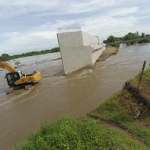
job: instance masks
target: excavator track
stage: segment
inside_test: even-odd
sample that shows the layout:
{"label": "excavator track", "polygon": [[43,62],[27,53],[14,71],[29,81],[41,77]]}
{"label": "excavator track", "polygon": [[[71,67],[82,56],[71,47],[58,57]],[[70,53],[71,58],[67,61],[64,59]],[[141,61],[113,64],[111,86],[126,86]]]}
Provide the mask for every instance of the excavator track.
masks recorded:
{"label": "excavator track", "polygon": [[32,87],[32,85],[26,85],[25,88],[25,90],[30,90]]}

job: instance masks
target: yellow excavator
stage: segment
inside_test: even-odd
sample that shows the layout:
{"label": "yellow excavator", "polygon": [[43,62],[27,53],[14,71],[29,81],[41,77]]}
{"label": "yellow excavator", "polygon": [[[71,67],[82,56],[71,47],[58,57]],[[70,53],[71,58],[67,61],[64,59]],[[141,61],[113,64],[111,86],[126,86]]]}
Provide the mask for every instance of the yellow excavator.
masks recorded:
{"label": "yellow excavator", "polygon": [[8,82],[9,88],[6,92],[6,94],[9,94],[13,92],[13,90],[18,88],[19,87],[25,87],[25,89],[29,89],[28,88],[36,83],[37,83],[41,80],[42,76],[41,78],[41,73],[39,72],[35,72],[32,74],[23,74],[22,71],[16,71],[16,69],[9,64],[5,62],[0,62],[0,68],[5,69],[9,71],[10,72],[6,74],[7,84]]}

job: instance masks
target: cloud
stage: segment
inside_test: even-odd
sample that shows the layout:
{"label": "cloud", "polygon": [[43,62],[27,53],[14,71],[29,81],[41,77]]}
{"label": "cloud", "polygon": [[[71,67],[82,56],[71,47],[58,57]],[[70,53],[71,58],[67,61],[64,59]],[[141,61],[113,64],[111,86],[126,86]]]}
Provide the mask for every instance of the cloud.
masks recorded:
{"label": "cloud", "polygon": [[42,31],[39,31],[35,32],[31,32],[24,34],[20,33],[12,35],[12,33],[7,33],[8,40],[6,41],[1,45],[0,46],[0,54],[4,53],[4,50],[8,52],[7,53],[11,54],[15,54],[22,53],[26,51],[30,51],[46,49],[50,49],[50,47],[52,47],[57,46],[57,42],[56,33],[54,32]]}
{"label": "cloud", "polygon": [[87,2],[83,1],[85,2],[78,1],[77,3],[70,5],[70,7],[68,13],[75,13],[75,14],[77,13],[90,12],[94,10],[94,11],[99,10],[102,8],[112,6],[118,5],[119,0],[92,0]]}
{"label": "cloud", "polygon": [[29,33],[28,37],[29,36],[32,38],[37,38],[50,39],[54,39],[56,35],[56,33],[55,32],[41,31],[43,32],[40,31],[36,31],[38,32],[33,32]]}
{"label": "cloud", "polygon": [[59,0],[52,1],[46,0],[43,1],[39,0],[26,0],[22,1],[18,0],[4,0],[6,1],[1,1],[0,4],[0,16],[2,17],[6,17],[20,15],[24,15],[32,13],[41,12],[48,10],[53,9],[53,7],[55,7],[59,4]]}
{"label": "cloud", "polygon": [[109,14],[111,16],[121,16],[135,13],[140,9],[137,7],[132,7],[130,8],[121,8],[109,11],[108,10],[107,16]]}
{"label": "cloud", "polygon": [[18,0],[6,0],[4,1],[0,1],[0,20],[1,24],[0,35],[0,54],[6,52],[10,54],[21,53],[27,51],[46,49],[49,49],[55,46],[58,46],[57,39],[57,28],[72,27],[81,26],[82,30],[93,35],[97,35],[101,38],[105,38],[111,34],[118,36],[121,36],[125,34],[130,31],[135,31],[139,30],[142,31],[142,27],[144,27],[144,32],[148,31],[150,22],[146,21],[146,23],[144,22],[149,16],[149,5],[141,5],[141,1],[137,0],[136,2],[132,1],[130,3],[125,0],[87,0],[83,1],[77,0],[43,0],[45,1],[37,0],[26,0],[22,1]]}
{"label": "cloud", "polygon": [[65,1],[57,0],[43,0],[45,1],[37,0],[26,0],[22,1],[18,0],[6,0],[0,2],[0,16],[2,17],[6,17],[20,15],[25,15],[33,13],[37,13],[39,15],[53,15],[72,14],[77,14],[99,10],[102,8],[111,6],[115,6],[119,4],[120,0],[89,0],[82,2],[79,0],[63,0]]}
{"label": "cloud", "polygon": [[126,31],[131,28],[135,25],[137,21],[136,18],[132,17],[116,18],[114,18],[110,16],[106,16],[104,17],[97,17],[89,19],[85,19],[81,25],[83,30],[91,34],[97,35],[102,38],[105,38],[113,32],[119,31],[120,32],[125,30]]}
{"label": "cloud", "polygon": [[11,55],[12,54],[14,53],[13,49],[15,49],[15,51],[20,53],[26,50],[30,51],[33,50],[38,50],[50,48],[54,46],[57,46],[57,36],[56,36],[58,27],[64,27],[68,26],[72,27],[73,25],[78,24],[82,27],[83,31],[87,32],[94,35],[98,35],[105,38],[109,33],[116,31],[123,31],[132,27],[133,27],[137,20],[133,17],[128,17],[121,19],[114,18],[110,16],[101,17],[95,16],[97,17],[88,17],[83,19],[79,19],[63,20],[59,20],[55,23],[48,22],[48,23],[41,25],[37,28],[34,29],[34,31],[25,33],[21,33],[15,32],[5,33],[4,36],[7,36],[8,40],[0,46],[0,49],[4,49],[8,51]]}

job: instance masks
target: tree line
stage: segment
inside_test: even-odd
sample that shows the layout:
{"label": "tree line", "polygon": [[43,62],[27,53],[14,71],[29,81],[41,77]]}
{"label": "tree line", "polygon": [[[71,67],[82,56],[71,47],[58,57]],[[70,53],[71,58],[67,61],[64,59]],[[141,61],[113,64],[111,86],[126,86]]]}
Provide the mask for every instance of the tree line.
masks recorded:
{"label": "tree line", "polygon": [[8,54],[5,53],[0,56],[0,61],[6,61],[19,58],[24,57],[32,56],[44,54],[56,52],[59,52],[60,51],[59,47],[55,47],[55,48],[44,50],[38,51],[34,51],[21,54],[13,55],[12,56]]}
{"label": "tree line", "polygon": [[[143,41],[143,43],[150,42],[150,34],[141,33],[140,35],[138,31],[134,33],[130,32],[124,36],[122,37],[116,37],[112,35],[111,35],[105,40],[104,41],[105,44],[111,43],[115,42],[120,43],[124,41],[133,40],[138,40],[139,39],[138,43],[142,43]],[[146,39],[147,37],[147,40],[144,40],[144,37]]]}

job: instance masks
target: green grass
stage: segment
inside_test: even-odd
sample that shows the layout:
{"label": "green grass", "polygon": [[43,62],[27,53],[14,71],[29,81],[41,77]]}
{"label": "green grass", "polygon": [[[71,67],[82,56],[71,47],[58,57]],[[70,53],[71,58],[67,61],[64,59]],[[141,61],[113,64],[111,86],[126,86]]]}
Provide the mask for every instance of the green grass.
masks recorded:
{"label": "green grass", "polygon": [[[130,113],[129,109],[131,103],[130,103],[131,98],[131,94],[124,90],[123,92],[120,92],[109,98],[102,104],[97,108],[93,111],[89,113],[89,115],[94,114],[99,116],[99,114],[101,118],[105,120],[112,120],[118,123],[123,124],[128,122],[132,122],[133,118],[132,116],[131,118],[129,111]],[[127,109],[123,106],[129,106]],[[128,100],[126,101],[122,100],[125,99],[124,98]],[[125,95],[125,97],[121,97],[123,96]]]}
{"label": "green grass", "polygon": [[[104,120],[107,120],[115,122],[120,126],[130,132],[139,137],[149,146],[150,146],[150,118],[146,116],[143,116],[146,114],[142,113],[142,109],[144,112],[145,107],[144,105],[142,106],[139,104],[137,102],[132,94],[125,90],[122,90],[122,91],[107,99],[104,103],[88,114],[88,116],[96,116]],[[134,119],[135,115],[136,115],[140,110],[141,114],[139,119]]]}
{"label": "green grass", "polygon": [[150,148],[150,127],[145,126],[136,124],[134,123],[132,123],[132,125],[131,123],[129,127],[128,125],[128,131],[130,131],[131,132],[145,141]]}
{"label": "green grass", "polygon": [[150,70],[146,70],[143,74],[143,80],[149,84],[150,84]]}
{"label": "green grass", "polygon": [[28,139],[25,143],[20,143],[17,149],[18,150],[111,150],[109,149],[114,150],[119,149],[126,150],[131,149],[129,150],[136,149],[137,150],[146,149],[146,147],[140,143],[131,139],[124,134],[124,133],[103,127],[100,122],[90,118],[86,117],[85,117],[81,119],[63,118],[60,120],[51,124],[47,124],[43,125],[39,131],[35,133],[29,135]]}

